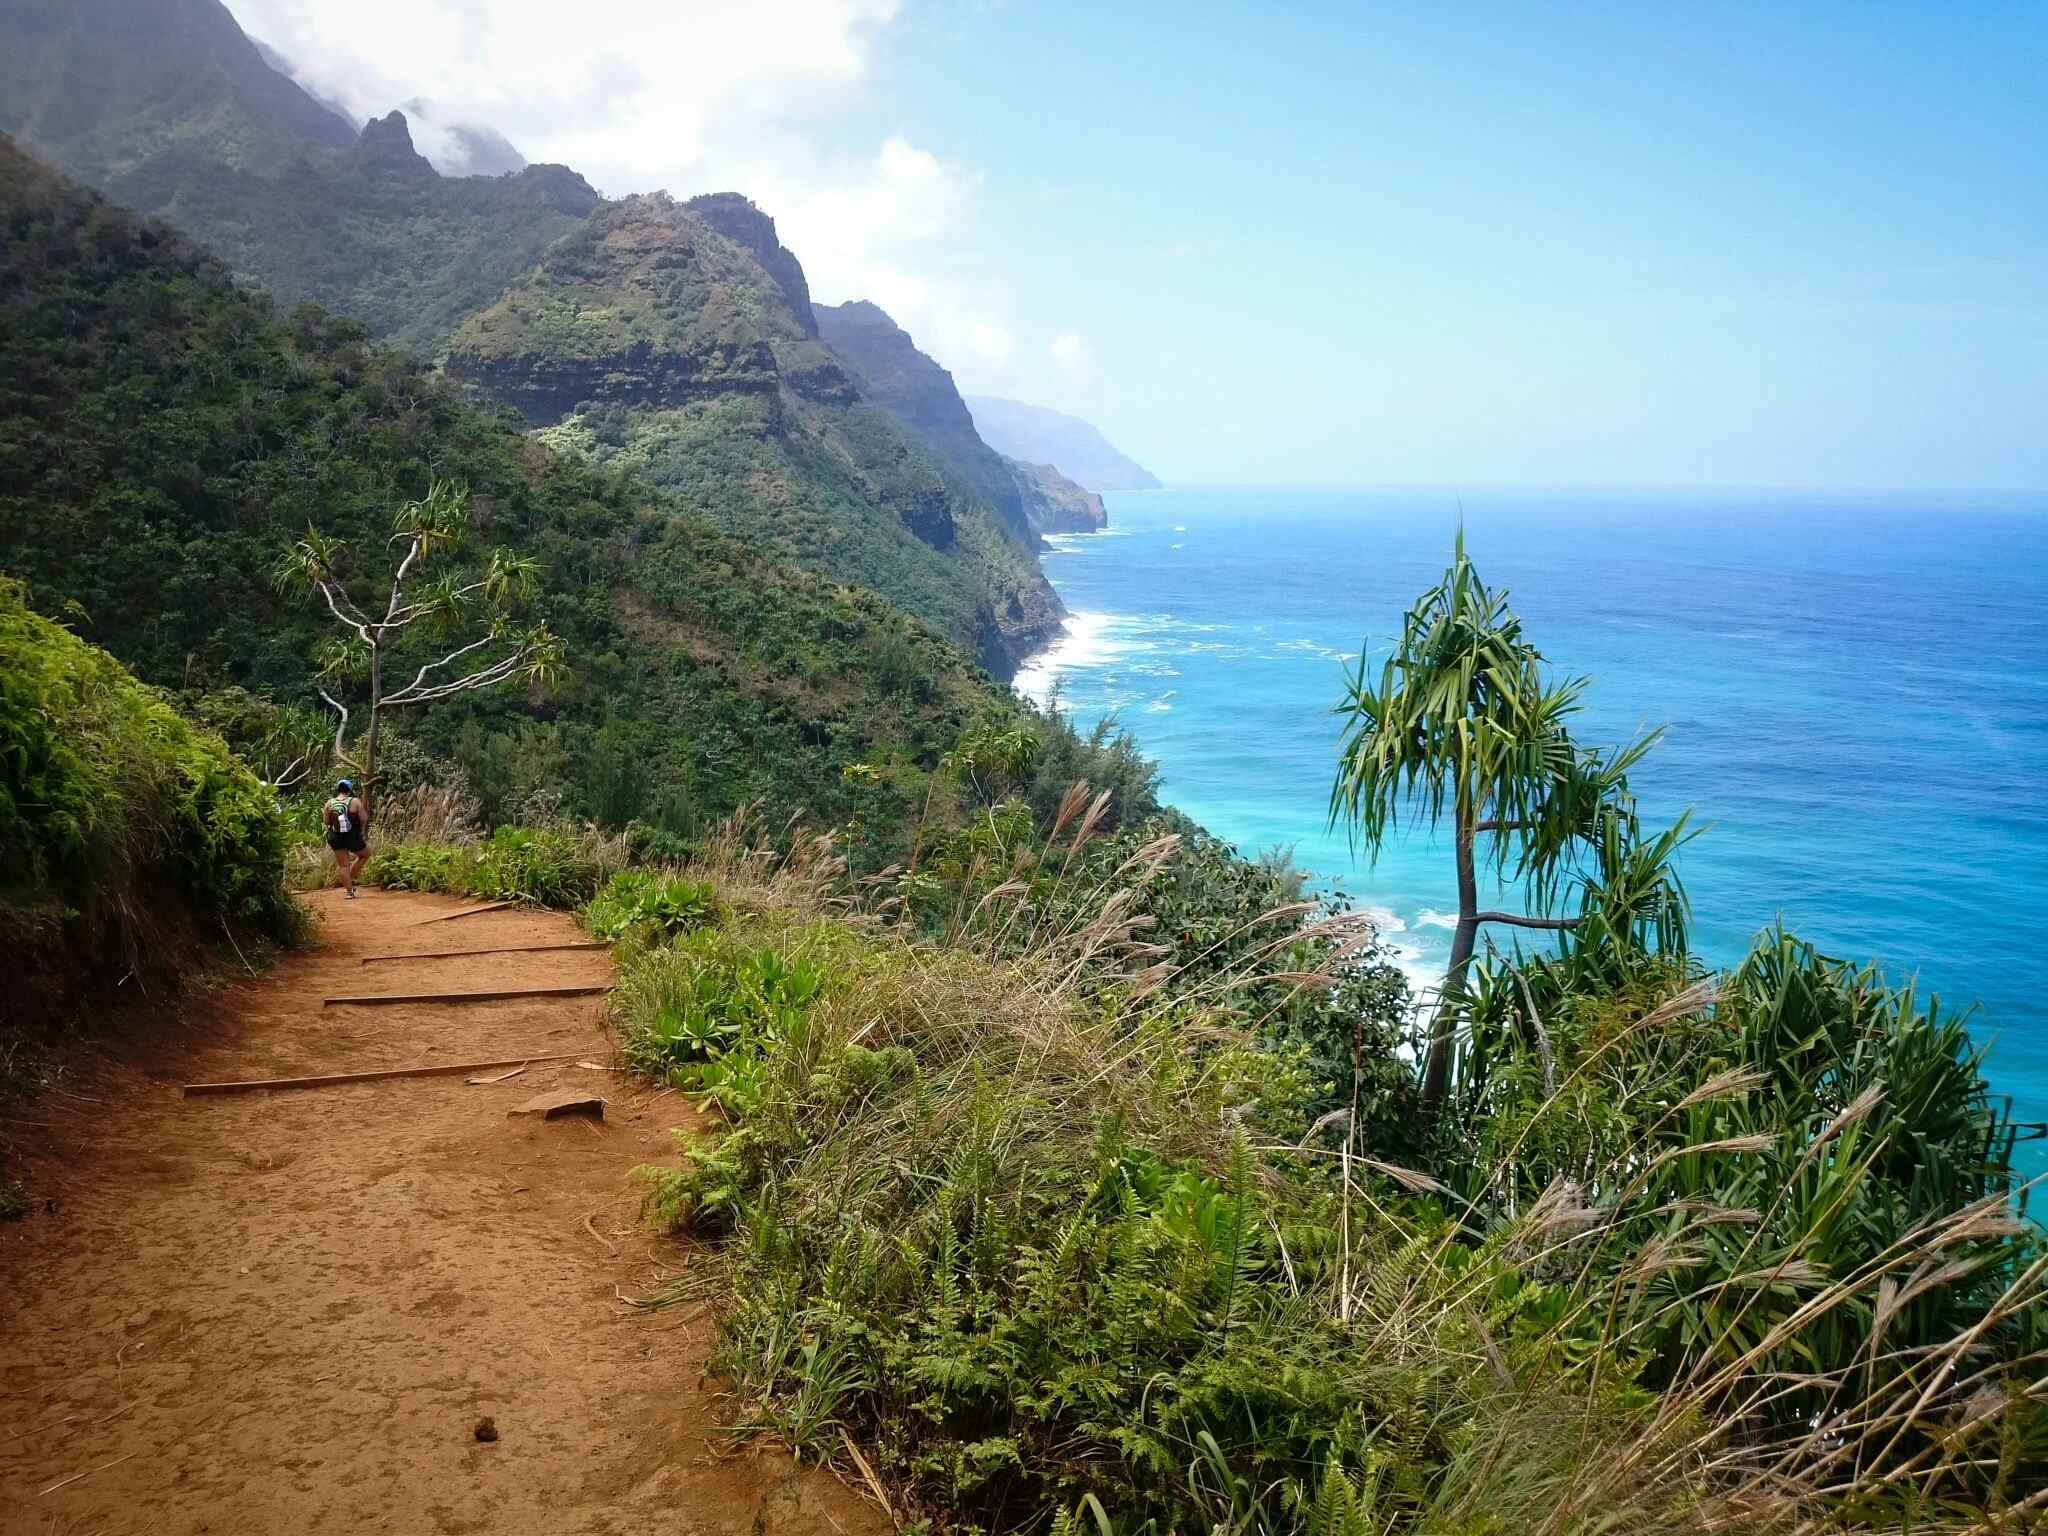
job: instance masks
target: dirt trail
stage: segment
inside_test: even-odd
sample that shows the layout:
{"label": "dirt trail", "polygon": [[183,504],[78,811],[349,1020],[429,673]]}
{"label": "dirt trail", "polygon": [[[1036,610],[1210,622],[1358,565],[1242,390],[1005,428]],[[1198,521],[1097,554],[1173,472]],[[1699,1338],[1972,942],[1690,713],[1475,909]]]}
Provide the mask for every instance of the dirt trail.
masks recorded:
{"label": "dirt trail", "polygon": [[[320,944],[220,993],[199,1023],[116,1046],[94,1067],[0,1123],[32,1192],[58,1207],[0,1227],[0,1532],[296,1533],[341,1531],[871,1536],[887,1522],[840,1483],[758,1448],[731,1455],[712,1434],[718,1399],[700,1380],[707,1331],[682,1308],[648,1315],[620,1305],[681,1265],[682,1251],[638,1226],[627,1170],[668,1150],[664,1132],[690,1113],[677,1099],[571,1063],[476,1087],[457,1075],[304,1091],[183,1099],[183,1082],[316,1074],[562,1052],[607,1068],[615,1061],[594,998],[322,1009],[325,995],[579,984],[608,978],[605,952],[561,951],[362,964],[363,955],[574,940],[566,918],[514,909],[420,926],[456,901],[368,890],[354,903],[320,892]],[[508,1119],[508,1108],[552,1086],[597,1087],[609,1100],[605,1121]],[[502,1438],[479,1444],[472,1430],[488,1414]]]}

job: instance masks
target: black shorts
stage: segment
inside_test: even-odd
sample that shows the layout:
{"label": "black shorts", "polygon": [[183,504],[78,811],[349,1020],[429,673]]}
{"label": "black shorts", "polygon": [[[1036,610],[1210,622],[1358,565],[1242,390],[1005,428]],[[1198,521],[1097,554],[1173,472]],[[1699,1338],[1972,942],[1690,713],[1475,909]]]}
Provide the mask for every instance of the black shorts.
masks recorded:
{"label": "black shorts", "polygon": [[354,829],[347,833],[343,833],[331,830],[325,835],[327,844],[331,850],[359,853],[366,851],[366,837],[362,829]]}

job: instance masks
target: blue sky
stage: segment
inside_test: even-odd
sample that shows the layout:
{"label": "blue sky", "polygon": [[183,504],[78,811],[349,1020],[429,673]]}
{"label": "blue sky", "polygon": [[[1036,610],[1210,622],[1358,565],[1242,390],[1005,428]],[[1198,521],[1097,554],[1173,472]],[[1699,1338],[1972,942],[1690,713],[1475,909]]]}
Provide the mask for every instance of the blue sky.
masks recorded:
{"label": "blue sky", "polygon": [[[587,167],[607,191],[737,185],[777,215],[824,298],[876,297],[973,389],[1075,410],[1169,479],[2048,486],[2048,4],[1184,5],[783,0],[758,37],[710,6],[693,68],[666,79],[651,47],[629,55],[648,89],[611,96],[471,97],[529,153]],[[417,88],[402,75],[426,49],[369,35],[367,0],[231,0],[243,20],[332,90],[340,27],[384,70],[352,100],[408,89],[466,101],[454,65]],[[529,7],[429,0],[509,47]],[[594,0],[628,31],[642,0]],[[288,31],[325,7],[331,32]],[[730,70],[704,64],[729,42]]]}

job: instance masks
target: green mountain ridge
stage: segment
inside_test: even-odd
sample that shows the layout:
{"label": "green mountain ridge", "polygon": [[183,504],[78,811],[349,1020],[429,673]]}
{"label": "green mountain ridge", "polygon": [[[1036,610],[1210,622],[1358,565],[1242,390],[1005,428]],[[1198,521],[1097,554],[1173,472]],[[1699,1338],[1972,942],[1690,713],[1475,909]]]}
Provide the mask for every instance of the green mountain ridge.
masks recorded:
{"label": "green mountain ridge", "polygon": [[448,476],[470,487],[479,539],[537,559],[541,583],[524,620],[544,620],[567,642],[569,678],[559,692],[486,693],[405,716],[393,786],[403,784],[403,759],[443,783],[458,768],[492,820],[540,797],[569,813],[679,836],[746,802],[847,827],[876,861],[900,845],[934,767],[972,719],[1016,720],[1018,704],[927,628],[874,596],[780,563],[751,543],[725,536],[646,485],[554,454],[515,427],[464,404],[411,355],[377,346],[361,326],[304,306],[286,318],[175,229],[109,205],[0,142],[0,571],[23,581],[35,610],[60,619],[151,683],[204,698],[241,698],[255,718],[314,701],[315,653],[333,625],[271,582],[285,543],[311,525],[350,543],[360,564],[356,596],[367,602],[395,503]]}
{"label": "green mountain ridge", "polygon": [[[952,408],[951,434],[922,432],[823,347],[801,264],[778,240],[773,221],[738,193],[607,206],[581,177],[561,166],[531,165],[506,176],[443,177],[417,150],[399,110],[355,129],[280,71],[216,0],[0,0],[0,125],[20,132],[23,147],[115,198],[172,221],[223,261],[242,285],[351,316],[375,335],[437,360],[475,392],[518,407],[561,450],[641,474],[728,530],[761,537],[794,562],[879,592],[957,642],[1001,678],[1056,634],[1064,611],[1042,573],[1014,479],[978,438],[947,377],[897,332],[902,351],[941,381]],[[665,288],[639,280],[670,261],[684,279]],[[608,284],[631,289],[630,302],[614,303]]]}
{"label": "green mountain ridge", "polygon": [[487,304],[600,201],[585,180],[563,166],[534,165],[502,177],[443,177],[414,150],[404,116],[396,111],[357,130],[267,62],[219,0],[0,0],[0,130],[45,162],[128,207],[168,218],[211,249],[245,283],[272,293],[287,306],[308,300],[364,321],[380,336],[433,358],[462,317]]}
{"label": "green mountain ridge", "polygon": [[[497,302],[467,320],[452,339],[446,366],[451,379],[540,423],[540,440],[602,466],[630,471],[729,531],[755,535],[798,564],[874,590],[955,638],[1001,678],[1056,632],[1064,611],[1036,563],[1035,538],[1011,525],[953,462],[912,439],[813,335],[800,264],[775,240],[772,221],[730,193],[684,203],[654,193],[603,205],[559,242]],[[719,230],[711,219],[743,235],[745,245]]]}
{"label": "green mountain ridge", "polygon": [[276,70],[218,0],[0,0],[0,29],[9,44],[0,54],[0,129],[75,176],[137,204],[168,203],[194,164],[213,160],[238,169],[268,169],[286,162],[305,144],[345,150],[357,137],[355,126]]}
{"label": "green mountain ridge", "polygon": [[1016,536],[1035,546],[1035,533],[1026,516],[1018,483],[1003,459],[983,442],[949,372],[917,347],[909,334],[878,306],[865,300],[817,308],[818,333],[827,346],[853,368],[872,398],[911,435],[958,468],[995,508]]}
{"label": "green mountain ridge", "polygon": [[1107,526],[1108,516],[1100,496],[1062,474],[1055,466],[1006,458],[1002,460],[1014,476],[1022,496],[1025,515],[1032,528],[1039,534],[1096,532]]}

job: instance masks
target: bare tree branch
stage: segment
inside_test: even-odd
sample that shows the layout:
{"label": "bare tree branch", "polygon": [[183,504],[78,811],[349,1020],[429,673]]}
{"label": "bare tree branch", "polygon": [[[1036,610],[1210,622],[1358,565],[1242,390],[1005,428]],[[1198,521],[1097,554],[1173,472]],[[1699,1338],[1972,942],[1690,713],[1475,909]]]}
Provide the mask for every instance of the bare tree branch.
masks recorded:
{"label": "bare tree branch", "polygon": [[523,646],[520,650],[476,672],[446,683],[415,691],[415,684],[400,693],[386,696],[384,702],[389,705],[430,702],[508,680],[529,657],[532,649]]}
{"label": "bare tree branch", "polygon": [[[370,633],[371,624],[339,588],[339,583],[331,584],[323,577],[315,581],[334,616],[347,627],[355,631],[365,644],[372,644]],[[342,608],[344,603],[350,611],[345,613]]]}
{"label": "bare tree branch", "polygon": [[428,674],[447,666],[469,653],[491,644],[502,637],[495,635],[487,634],[480,639],[460,648],[437,660],[428,662],[421,667],[414,680],[403,687],[385,695],[385,702],[390,703],[408,702],[423,687]]}
{"label": "bare tree branch", "polygon": [[1576,928],[1581,920],[1576,918],[1564,919],[1548,919],[1496,911],[1481,911],[1475,916],[1478,923],[1494,922],[1529,928],[1555,930]]}
{"label": "bare tree branch", "polygon": [[316,686],[315,690],[326,704],[337,712],[338,720],[335,736],[334,755],[337,760],[355,767],[354,759],[347,756],[345,749],[345,741],[350,715],[348,708],[330,695],[325,689]]}

